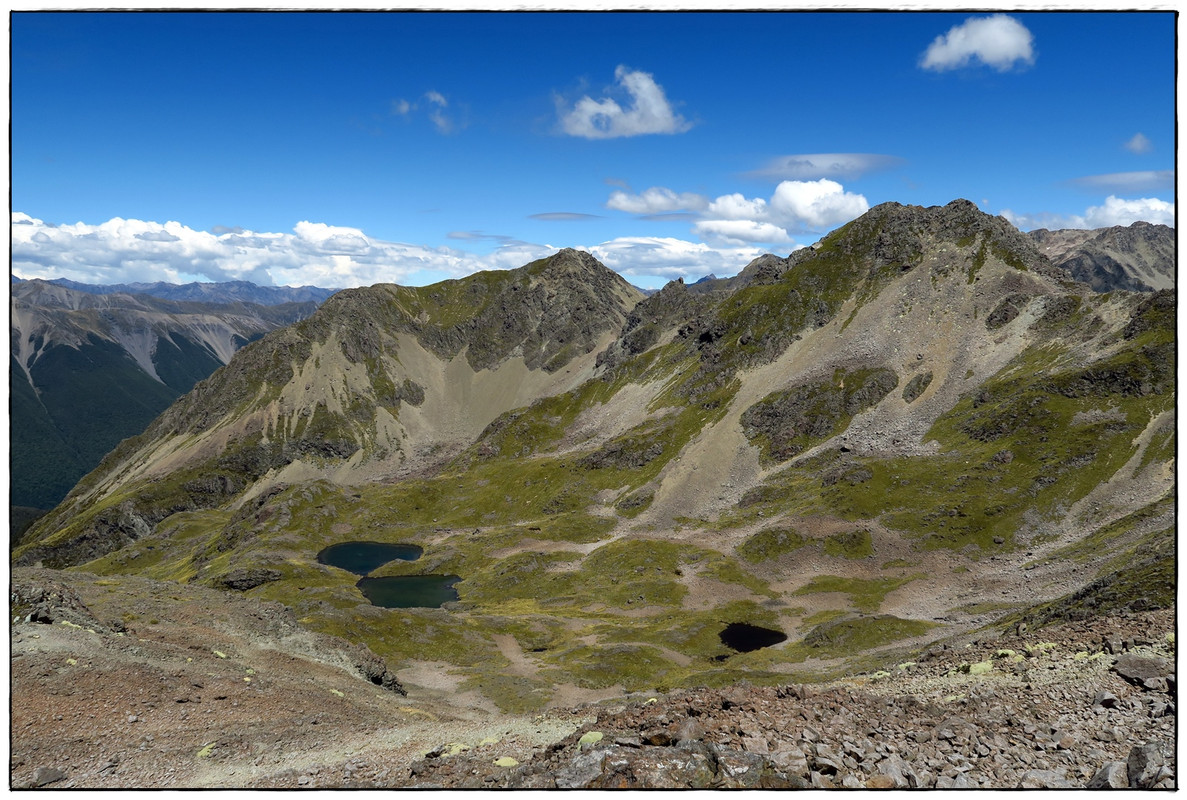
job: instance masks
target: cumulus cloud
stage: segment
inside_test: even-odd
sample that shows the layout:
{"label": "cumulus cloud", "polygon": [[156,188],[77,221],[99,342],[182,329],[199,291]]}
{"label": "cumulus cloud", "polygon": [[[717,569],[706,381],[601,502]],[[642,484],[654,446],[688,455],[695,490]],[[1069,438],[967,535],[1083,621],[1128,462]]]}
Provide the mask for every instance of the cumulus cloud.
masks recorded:
{"label": "cumulus cloud", "polygon": [[712,241],[717,240],[732,244],[759,243],[772,243],[791,244],[795,242],[782,227],[770,223],[744,219],[701,220],[694,225],[694,231],[699,237]]}
{"label": "cumulus cloud", "polygon": [[863,195],[845,191],[840,183],[826,179],[815,181],[784,181],[778,185],[770,202],[772,216],[797,231],[821,231],[847,222],[868,211],[870,205]]}
{"label": "cumulus cloud", "polygon": [[791,233],[822,232],[849,221],[868,210],[869,204],[863,195],[846,191],[840,183],[826,179],[811,181],[783,181],[776,188],[771,198],[748,198],[740,193],[722,195],[712,200],[695,193],[678,193],[666,187],[652,187],[640,194],[618,191],[613,192],[606,204],[608,208],[657,218],[672,219],[672,212],[682,212],[694,221],[692,232],[701,239],[735,244],[743,242],[776,245],[794,243]]}
{"label": "cumulus cloud", "polygon": [[1126,225],[1142,220],[1153,223],[1173,226],[1175,222],[1175,204],[1154,198],[1123,199],[1110,195],[1101,206],[1094,206],[1087,209],[1085,216],[1088,227],[1093,228]]}
{"label": "cumulus cloud", "polygon": [[751,220],[763,217],[766,212],[766,202],[763,198],[749,199],[745,198],[740,192],[721,196],[709,204],[705,215],[724,220]]}
{"label": "cumulus cloud", "polygon": [[306,221],[297,222],[291,233],[255,232],[236,228],[219,233],[193,230],[177,222],[163,223],[116,218],[100,224],[53,225],[17,211],[11,216],[12,271],[24,278],[65,278],[90,283],[118,283],[161,280],[171,282],[247,280],[263,285],[315,285],[332,288],[387,283],[423,282],[426,274],[434,279],[463,276],[479,270],[518,267],[555,249],[506,237],[491,237],[500,245],[490,254],[478,256],[456,249],[385,241],[369,237],[360,229]]}
{"label": "cumulus cloud", "polygon": [[703,209],[708,203],[707,197],[694,193],[678,193],[665,187],[652,187],[639,194],[635,194],[620,190],[612,193],[606,203],[607,208],[635,214],[657,214],[676,211],[686,211]]}
{"label": "cumulus cloud", "polygon": [[933,41],[920,60],[920,66],[924,69],[943,71],[965,67],[975,60],[1002,72],[1018,64],[1032,65],[1035,59],[1033,37],[1030,31],[1015,18],[1002,14],[996,14],[988,17],[973,17],[954,27]]}
{"label": "cumulus cloud", "polygon": [[657,84],[651,74],[632,70],[620,64],[615,71],[616,87],[630,97],[629,104],[625,108],[610,96],[597,101],[587,95],[583,97],[570,109],[562,109],[563,101],[557,101],[561,127],[566,134],[589,139],[603,139],[635,136],[649,134],[672,134],[686,132],[692,124],[674,111],[661,86]]}
{"label": "cumulus cloud", "polygon": [[1135,154],[1144,154],[1150,152],[1153,148],[1152,142],[1142,133],[1138,132],[1124,144],[1124,148]]}
{"label": "cumulus cloud", "polygon": [[806,154],[781,156],[773,159],[759,169],[747,173],[745,177],[768,180],[807,180],[823,178],[844,179],[853,179],[868,173],[892,168],[904,162],[902,158],[890,155],[855,153],[836,153],[832,154]]}
{"label": "cumulus cloud", "polygon": [[679,278],[698,278],[710,273],[721,276],[734,275],[749,262],[766,251],[756,247],[714,247],[704,243],[696,243],[669,237],[621,237],[586,249],[609,267],[628,277],[652,276],[668,280]]}
{"label": "cumulus cloud", "polygon": [[[216,231],[198,231],[176,222],[163,223],[116,218],[100,224],[55,225],[16,211],[11,215],[12,273],[24,278],[64,278],[94,284],[163,281],[171,282],[247,280],[263,285],[311,285],[339,288],[386,283],[418,285],[486,270],[516,268],[553,253],[560,247],[477,231],[458,231],[449,235],[463,247],[468,243],[494,243],[493,251],[480,255],[452,247],[434,247],[376,239],[357,228],[301,220],[289,233],[261,232],[222,226]],[[696,231],[703,241],[664,237],[625,237],[594,244],[564,243],[591,252],[610,268],[645,285],[675,278],[695,279],[712,272],[722,277],[735,274],[754,258],[771,249],[755,243],[786,245],[786,251],[798,249],[781,226],[767,220],[699,220]],[[740,196],[718,198],[718,209],[764,206]]]}
{"label": "cumulus cloud", "polygon": [[1088,176],[1071,180],[1072,185],[1095,192],[1129,193],[1172,189],[1174,185],[1174,170],[1151,170]]}
{"label": "cumulus cloud", "polygon": [[1047,212],[1032,214],[1016,213],[1008,209],[1002,210],[1001,215],[1021,230],[1028,231],[1043,228],[1054,230],[1070,228],[1075,229],[1092,229],[1117,226],[1128,226],[1139,220],[1173,227],[1175,223],[1175,203],[1153,198],[1122,199],[1110,194],[1101,205],[1088,207],[1084,214],[1063,215]]}

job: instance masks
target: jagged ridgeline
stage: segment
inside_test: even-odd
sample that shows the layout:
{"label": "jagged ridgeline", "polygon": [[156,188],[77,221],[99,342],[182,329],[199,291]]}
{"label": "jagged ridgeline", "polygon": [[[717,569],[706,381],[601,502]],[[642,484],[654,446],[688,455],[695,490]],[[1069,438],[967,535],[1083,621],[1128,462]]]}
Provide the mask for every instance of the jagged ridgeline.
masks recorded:
{"label": "jagged ridgeline", "polygon": [[[830,660],[879,665],[930,638],[1003,619],[1046,619],[1173,603],[1175,293],[1096,293],[1048,261],[1030,237],[963,200],[933,209],[884,204],[790,257],[762,256],[732,279],[672,284],[647,298],[587,254],[567,250],[517,270],[485,273],[421,288],[381,286],[338,293],[307,320],[262,338],[172,406],[141,436],[124,442],[27,536],[14,561],[234,587],[290,606],[312,628],[359,640],[400,668],[423,662],[449,662],[462,682],[509,711],[542,706],[561,685],[591,693],[749,680],[781,682]],[[417,545],[423,556],[380,566],[371,576],[456,575],[459,600],[445,608],[384,609],[368,604],[351,573],[317,562],[321,549],[346,540]],[[787,642],[745,651],[727,646],[720,634],[733,624],[787,634]]]}

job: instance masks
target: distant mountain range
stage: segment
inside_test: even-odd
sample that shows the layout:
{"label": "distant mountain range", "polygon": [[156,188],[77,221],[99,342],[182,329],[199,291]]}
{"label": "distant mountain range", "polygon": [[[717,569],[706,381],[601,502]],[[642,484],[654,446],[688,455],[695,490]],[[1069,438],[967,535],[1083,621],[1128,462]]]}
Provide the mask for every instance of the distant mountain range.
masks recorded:
{"label": "distant mountain range", "polygon": [[277,289],[246,284],[136,284],[162,294],[201,294],[208,298],[258,297],[268,304],[235,300],[196,302],[165,299],[145,293],[131,294],[65,281],[20,280],[11,286],[10,422],[11,426],[11,505],[47,509],[59,502],[79,478],[98,464],[103,455],[124,438],[140,433],[161,411],[228,360],[237,349],[270,331],[307,317],[319,306],[317,301],[286,302],[283,296],[308,296],[308,290]]}
{"label": "distant mountain range", "polygon": [[1041,229],[1030,232],[1040,251],[1056,265],[1068,270],[1074,279],[1087,283],[1100,293],[1115,290],[1146,291],[1172,289],[1176,286],[1175,230],[1167,226],[1136,221],[1131,226],[1117,226],[1093,230],[1068,229],[1052,231]]}
{"label": "distant mountain range", "polygon": [[[254,303],[268,306],[289,303],[322,302],[338,290],[310,286],[292,287],[261,286],[245,281],[234,281],[218,283],[204,282],[194,282],[180,285],[161,282],[95,285],[60,278],[44,282],[80,292],[99,295],[118,294],[143,294],[167,300],[226,304],[235,302]],[[14,278],[14,284],[21,279]]]}

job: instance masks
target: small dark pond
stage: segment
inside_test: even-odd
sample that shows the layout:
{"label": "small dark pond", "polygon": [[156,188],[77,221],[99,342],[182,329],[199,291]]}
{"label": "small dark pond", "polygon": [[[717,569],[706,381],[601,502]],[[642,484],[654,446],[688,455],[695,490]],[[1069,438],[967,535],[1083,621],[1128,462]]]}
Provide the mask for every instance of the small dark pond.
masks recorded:
{"label": "small dark pond", "polygon": [[364,577],[355,584],[373,605],[386,608],[439,607],[445,603],[458,600],[458,593],[453,587],[461,579],[455,575],[416,575],[369,578]]}
{"label": "small dark pond", "polygon": [[329,546],[318,553],[317,562],[346,570],[358,575],[366,575],[375,569],[393,560],[413,561],[419,559],[423,551],[419,546],[404,544],[392,544],[369,541],[345,542]]}
{"label": "small dark pond", "polygon": [[787,640],[787,635],[781,631],[743,623],[730,623],[718,636],[726,646],[738,652],[748,652],[771,646]]}

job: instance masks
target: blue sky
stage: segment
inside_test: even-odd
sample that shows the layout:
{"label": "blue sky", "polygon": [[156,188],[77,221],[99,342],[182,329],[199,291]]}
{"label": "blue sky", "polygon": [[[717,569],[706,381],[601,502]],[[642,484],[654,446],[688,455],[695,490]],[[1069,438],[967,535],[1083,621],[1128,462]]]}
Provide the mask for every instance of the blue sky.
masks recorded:
{"label": "blue sky", "polygon": [[1028,229],[1128,224],[1137,219],[1174,224],[1175,20],[1171,13],[340,13],[15,13],[11,18],[13,273],[23,277],[67,277],[92,283],[248,279],[262,284],[344,286],[389,282],[421,284],[482,269],[516,267],[568,245],[589,250],[638,285],[655,288],[670,278],[733,274],[761,252],[789,253],[883,201],[936,206],[963,197]]}

